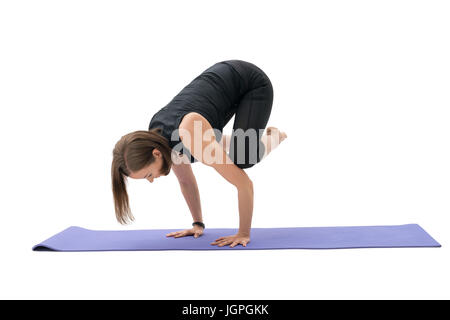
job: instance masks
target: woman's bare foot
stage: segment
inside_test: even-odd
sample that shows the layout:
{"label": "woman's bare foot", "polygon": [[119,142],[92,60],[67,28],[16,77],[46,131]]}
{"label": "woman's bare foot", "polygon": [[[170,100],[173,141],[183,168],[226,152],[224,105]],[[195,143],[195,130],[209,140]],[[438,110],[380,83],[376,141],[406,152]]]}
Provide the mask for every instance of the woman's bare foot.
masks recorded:
{"label": "woman's bare foot", "polygon": [[287,134],[285,132],[281,132],[278,128],[274,127],[267,127],[266,130],[266,134],[262,134],[261,140],[265,147],[265,150],[263,158],[264,158],[272,151],[278,146],[279,146],[282,141],[287,138]]}
{"label": "woman's bare foot", "polygon": [[[287,138],[287,134],[285,132],[281,132],[278,128],[274,127],[266,127],[266,133],[261,136],[261,140],[265,147],[265,151],[263,157],[265,157],[273,150],[278,146],[279,146],[282,141]],[[223,135],[220,142],[225,151],[229,152],[230,147],[231,135]]]}
{"label": "woman's bare foot", "polygon": [[267,127],[266,130],[266,134],[273,137],[278,137],[279,141],[277,142],[280,143],[285,139],[287,138],[287,134],[285,132],[281,132],[278,128],[274,127]]}

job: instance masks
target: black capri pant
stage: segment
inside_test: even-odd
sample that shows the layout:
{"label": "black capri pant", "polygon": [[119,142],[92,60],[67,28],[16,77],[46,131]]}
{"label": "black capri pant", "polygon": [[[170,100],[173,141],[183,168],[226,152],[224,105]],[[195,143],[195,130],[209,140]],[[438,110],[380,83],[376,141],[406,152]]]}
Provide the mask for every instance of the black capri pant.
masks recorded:
{"label": "black capri pant", "polygon": [[243,169],[249,168],[260,162],[265,152],[265,146],[261,141],[261,137],[267,124],[271,113],[273,101],[273,88],[270,79],[260,68],[253,64],[242,60],[229,60],[223,62],[230,65],[242,75],[240,86],[242,93],[234,108],[226,115],[226,123],[230,120],[233,115],[235,116],[230,144],[229,157],[237,166]]}

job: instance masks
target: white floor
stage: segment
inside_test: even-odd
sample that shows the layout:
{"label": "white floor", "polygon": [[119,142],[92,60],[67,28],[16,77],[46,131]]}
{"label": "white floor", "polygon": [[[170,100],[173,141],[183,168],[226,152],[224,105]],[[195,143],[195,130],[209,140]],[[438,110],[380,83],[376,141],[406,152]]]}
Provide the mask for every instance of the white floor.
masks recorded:
{"label": "white floor", "polygon": [[[99,1],[79,2],[33,1],[0,3],[0,88],[1,181],[0,240],[0,299],[8,299],[356,299],[450,299],[450,151],[449,42],[449,6],[446,2],[408,1],[363,2],[359,1],[290,2],[281,6],[272,1],[236,2],[240,11],[208,1],[155,4]],[[289,138],[263,162],[246,171],[255,185],[253,227],[384,225],[419,223],[443,248],[319,250],[116,252],[59,253],[30,251],[33,245],[72,225],[105,230],[188,228],[192,220],[173,173],[154,182],[129,180],[128,191],[136,222],[126,227],[115,222],[110,181],[111,152],[116,141],[127,132],[146,129],[151,116],[203,70],[217,61],[236,58],[251,61],[268,73],[274,88],[274,103],[269,124],[287,132]],[[211,168],[196,162],[193,167],[200,190],[206,228],[238,227],[237,192]],[[231,131],[233,118],[223,131]]]}
{"label": "white floor", "polygon": [[258,299],[440,299],[449,297],[449,247],[437,249],[362,249],[340,250],[293,250],[220,252],[216,251],[117,252],[75,253],[31,252],[23,240],[19,242],[24,246],[10,246],[3,254],[1,281],[2,285],[1,298],[50,299]]}

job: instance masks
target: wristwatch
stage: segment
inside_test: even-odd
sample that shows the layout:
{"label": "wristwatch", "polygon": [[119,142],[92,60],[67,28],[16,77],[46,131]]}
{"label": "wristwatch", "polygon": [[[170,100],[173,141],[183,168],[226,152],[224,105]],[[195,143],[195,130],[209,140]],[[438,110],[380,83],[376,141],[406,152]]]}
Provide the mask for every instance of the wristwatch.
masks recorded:
{"label": "wristwatch", "polygon": [[193,226],[197,225],[203,227],[201,228],[205,229],[205,224],[202,222],[193,222],[192,225]]}

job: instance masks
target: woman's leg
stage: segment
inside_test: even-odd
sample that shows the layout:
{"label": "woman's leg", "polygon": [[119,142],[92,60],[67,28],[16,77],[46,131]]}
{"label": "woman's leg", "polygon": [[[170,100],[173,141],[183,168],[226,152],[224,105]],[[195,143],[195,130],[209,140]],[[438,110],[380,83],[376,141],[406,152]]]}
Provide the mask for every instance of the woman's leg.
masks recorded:
{"label": "woman's leg", "polygon": [[266,130],[266,134],[263,135],[261,139],[265,146],[265,152],[263,158],[263,159],[272,151],[286,138],[287,138],[287,134],[285,132],[281,132],[278,128],[274,127],[268,127]]}
{"label": "woman's leg", "polygon": [[[262,135],[261,140],[265,147],[265,152],[262,158],[263,159],[281,143],[287,136],[286,132],[281,132],[278,128],[272,127],[268,127],[265,134]],[[220,141],[224,150],[228,153],[230,147],[231,135],[227,135],[223,134]]]}
{"label": "woman's leg", "polygon": [[265,143],[261,139],[271,113],[273,98],[273,89],[269,78],[263,74],[259,74],[258,84],[252,89],[245,94],[239,103],[235,116],[232,134],[230,140],[229,156],[237,166],[243,169],[249,168],[261,161],[267,152]]}

